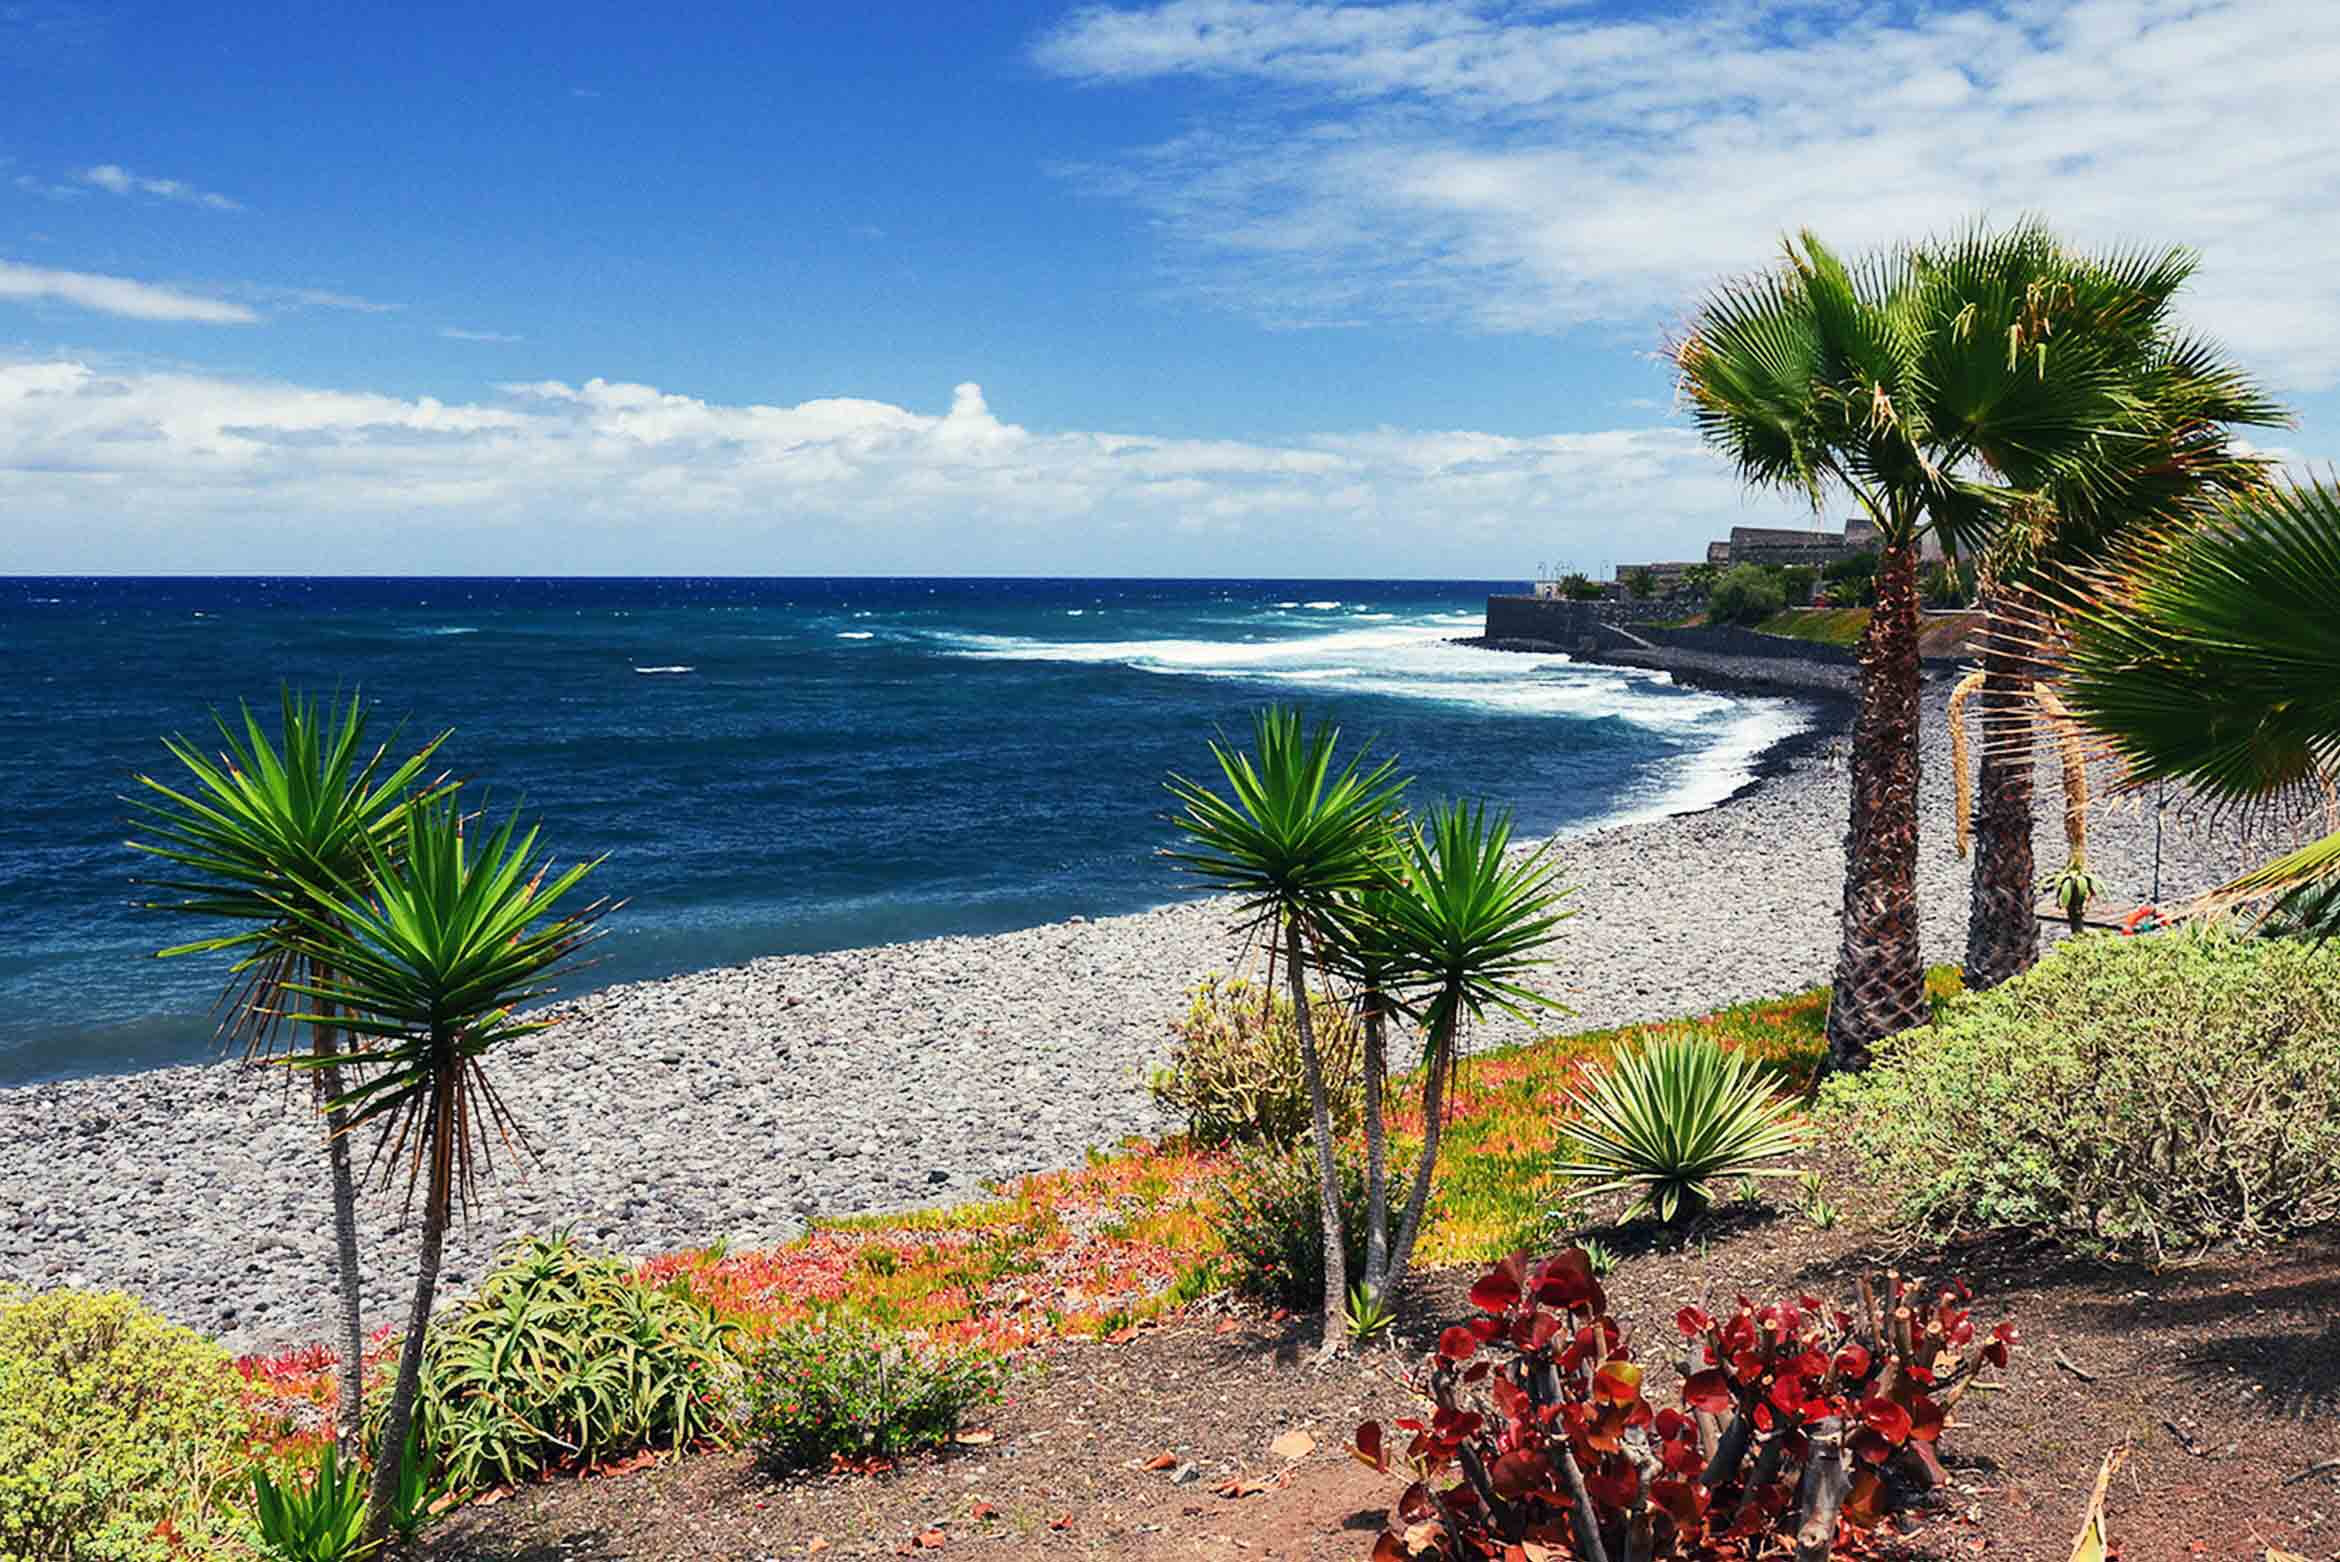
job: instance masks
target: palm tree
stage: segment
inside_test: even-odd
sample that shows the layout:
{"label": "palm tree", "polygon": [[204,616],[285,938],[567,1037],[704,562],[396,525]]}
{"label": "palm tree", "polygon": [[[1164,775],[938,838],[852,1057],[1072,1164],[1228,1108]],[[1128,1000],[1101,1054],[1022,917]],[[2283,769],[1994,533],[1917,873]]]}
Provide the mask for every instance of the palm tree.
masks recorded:
{"label": "palm tree", "polygon": [[1224,797],[1203,783],[1172,774],[1165,786],[1184,808],[1176,821],[1191,846],[1167,855],[1210,887],[1235,894],[1236,925],[1249,937],[1263,932],[1281,942],[1309,1093],[1324,1226],[1326,1269],[1323,1326],[1326,1352],[1340,1350],[1347,1282],[1338,1167],[1330,1107],[1311,1012],[1307,975],[1312,959],[1321,971],[1341,899],[1383,884],[1389,876],[1389,817],[1409,782],[1395,776],[1395,758],[1371,765],[1364,749],[1336,766],[1340,729],[1328,719],[1308,733],[1297,710],[1270,707],[1255,716],[1253,751],[1246,755],[1221,738],[1209,745],[1229,794]]}
{"label": "palm tree", "polygon": [[1800,493],[1816,506],[1840,489],[1869,517],[1881,537],[1876,606],[1859,644],[1860,690],[1853,735],[1845,886],[1828,1031],[1832,1067],[1861,1068],[1876,1041],[1929,1016],[1916,896],[1919,694],[1917,557],[1929,533],[1955,554],[1978,550],[2004,522],[2010,504],[2056,477],[2079,486],[2090,450],[2131,412],[2134,393],[2101,342],[2055,335],[2063,321],[2098,305],[2049,233],[2029,222],[1996,234],[1979,229],[1950,242],[1882,251],[1847,266],[1808,232],[1788,245],[1780,268],[1718,288],[1674,348],[1679,386],[1704,437],[1728,457],[1748,483]]}
{"label": "palm tree", "polygon": [[[1406,1271],[1427,1207],[1440,1144],[1448,1089],[1458,1063],[1461,1027],[1492,1009],[1523,1017],[1531,1008],[1560,1008],[1557,1000],[1526,985],[1527,976],[1548,962],[1546,952],[1572,911],[1560,908],[1569,891],[1558,885],[1548,842],[1513,859],[1511,815],[1458,801],[1435,806],[1421,825],[1402,831],[1392,890],[1365,899],[1363,925],[1353,924],[1351,938],[1397,987],[1426,1039],[1422,1065],[1424,1138],[1401,1220],[1384,1265],[1369,1264],[1363,1287],[1376,1300],[1388,1297]],[[1366,1111],[1377,1113],[1369,1094]]]}
{"label": "palm tree", "polygon": [[[295,942],[301,913],[319,910],[304,886],[359,880],[400,825],[424,766],[449,734],[443,733],[396,766],[388,765],[389,744],[366,747],[368,716],[358,695],[337,712],[285,690],[281,697],[281,737],[274,743],[247,707],[239,731],[215,712],[223,752],[213,759],[182,736],[163,740],[193,783],[184,791],[142,774],[134,778],[152,795],[127,799],[152,837],[127,843],[188,873],[149,885],[182,898],[149,904],[158,909],[233,922],[235,931],[160,950],[162,957],[225,952],[236,956],[222,1000],[223,1034],[240,1039],[250,1058],[270,1056],[286,1038],[279,1024],[286,988],[303,974]],[[357,1236],[354,1181],[341,1110],[330,1104],[344,1092],[337,1020],[323,1013],[308,1026],[316,1097],[324,1105],[324,1143],[329,1161],[340,1302],[336,1333],[343,1362],[337,1404],[337,1439],[354,1455],[363,1409],[362,1281]]]}
{"label": "palm tree", "polygon": [[2089,289],[2093,312],[2068,311],[2059,329],[2059,346],[2085,331],[2117,355],[2133,382],[2134,410],[2075,468],[2082,481],[2053,480],[2038,498],[2018,504],[1981,562],[1983,740],[1978,781],[1965,986],[1978,991],[2017,975],[2036,960],[2039,930],[2033,907],[2033,744],[2037,648],[2053,629],[2031,582],[2042,573],[2101,557],[2123,531],[2200,508],[2223,494],[2249,491],[2267,482],[2268,461],[2235,448],[2229,425],[2285,423],[2288,414],[2209,343],[2177,333],[2170,316],[2174,296],[2196,267],[2192,253],[2176,249],[2134,264],[2080,263],[2104,283]]}
{"label": "palm tree", "polygon": [[379,851],[369,877],[303,885],[301,902],[286,901],[286,913],[299,925],[296,948],[322,978],[288,985],[322,1005],[312,1024],[331,1018],[361,1040],[355,1056],[367,1075],[332,1103],[348,1114],[347,1129],[378,1125],[375,1156],[388,1182],[403,1168],[409,1204],[422,1193],[420,1251],[408,1325],[377,1445],[366,1527],[368,1540],[384,1540],[396,1504],[446,1231],[458,1202],[468,1212],[477,1174],[490,1162],[494,1137],[510,1142],[520,1136],[484,1068],[495,1050],[552,1022],[515,1014],[518,1005],[551,992],[548,983],[594,936],[605,902],[568,914],[555,909],[600,860],[575,865],[557,874],[535,852],[537,829],[522,831],[517,813],[475,847],[453,798],[441,796],[407,810],[395,853]]}
{"label": "palm tree", "polygon": [[[2069,643],[2056,670],[2056,687],[2074,718],[2108,744],[2124,765],[2123,788],[2134,790],[2179,781],[2226,807],[2268,810],[2296,801],[2307,818],[2326,811],[2340,772],[2340,535],[2340,491],[2327,482],[2274,487],[2229,497],[2203,515],[2165,523],[2126,540],[2102,565],[2071,570],[2049,587],[2066,618]],[[2207,898],[2206,907],[2264,906],[2269,931],[2340,932],[2340,829],[2239,875]]]}

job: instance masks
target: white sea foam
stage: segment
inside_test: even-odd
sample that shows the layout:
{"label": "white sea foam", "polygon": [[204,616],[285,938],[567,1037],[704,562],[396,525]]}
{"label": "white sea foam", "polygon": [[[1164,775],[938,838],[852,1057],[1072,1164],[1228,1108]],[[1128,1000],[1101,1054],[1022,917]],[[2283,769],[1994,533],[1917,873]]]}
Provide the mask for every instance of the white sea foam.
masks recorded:
{"label": "white sea foam", "polygon": [[1085,615],[1086,610],[1082,609],[1070,609],[1066,611],[1066,616],[1078,617]]}
{"label": "white sea foam", "polygon": [[418,631],[423,635],[431,637],[447,637],[472,635],[479,632],[475,626],[431,626]]}
{"label": "white sea foam", "polygon": [[1777,743],[1810,727],[1810,713],[1795,702],[1783,699],[1759,698],[1739,702],[1739,709],[1708,741],[1662,768],[1642,794],[1625,802],[1617,812],[1581,827],[1587,829],[1642,822],[1702,810],[1725,801],[1754,779],[1761,756]]}
{"label": "white sea foam", "polygon": [[1345,691],[1433,701],[1494,713],[1622,719],[1650,731],[1688,736],[1719,723],[1739,706],[1723,696],[1673,689],[1664,674],[1577,664],[1563,654],[1495,653],[1456,644],[1436,619],[1416,619],[1298,635],[1244,640],[1184,639],[1069,641],[963,633],[939,637],[950,654],[981,659],[1119,665],[1158,675],[1241,679],[1286,686],[1340,679]]}
{"label": "white sea foam", "polygon": [[695,672],[695,667],[688,665],[666,665],[662,666],[637,666],[632,669],[635,673],[646,676],[661,675],[680,675]]}
{"label": "white sea foam", "polygon": [[1301,604],[1305,607],[1312,610],[1325,611],[1335,610],[1342,606],[1342,602],[1335,601],[1312,601]]}
{"label": "white sea foam", "polygon": [[[1274,605],[1280,609],[1291,609],[1299,607],[1301,603],[1291,600],[1278,602]],[[1223,597],[1218,600],[1227,601],[1233,598]]]}
{"label": "white sea foam", "polygon": [[842,631],[837,634],[836,638],[848,640],[864,641],[874,638],[873,632],[864,631]]}

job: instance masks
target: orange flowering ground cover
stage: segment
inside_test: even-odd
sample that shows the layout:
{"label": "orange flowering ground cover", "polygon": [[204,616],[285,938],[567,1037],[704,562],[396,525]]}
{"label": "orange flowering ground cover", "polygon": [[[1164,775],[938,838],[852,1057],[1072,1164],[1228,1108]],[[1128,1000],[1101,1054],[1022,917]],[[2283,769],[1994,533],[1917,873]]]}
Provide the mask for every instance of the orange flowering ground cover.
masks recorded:
{"label": "orange flowering ground cover", "polygon": [[[1117,1338],[1224,1286],[1212,1224],[1212,1183],[1228,1157],[1176,1141],[1133,1140],[1074,1169],[1025,1177],[982,1200],[934,1209],[823,1221],[794,1243],[758,1251],[695,1249],[655,1256],[638,1266],[640,1284],[681,1286],[755,1339],[789,1323],[845,1308],[943,1342],[1012,1351],[1051,1337]],[[1824,1051],[1825,989],[1732,1007],[1700,1018],[1546,1038],[1465,1060],[1453,1093],[1433,1211],[1421,1244],[1421,1261],[1434,1266],[1486,1263],[1539,1242],[1554,1192],[1548,1173],[1555,1132],[1573,1085],[1622,1049],[1686,1028],[1701,1029],[1776,1066],[1783,1090],[1806,1090]],[[276,1463],[314,1456],[328,1434],[337,1359],[328,1347],[242,1358],[255,1460]],[[1407,1079],[1391,1086],[1392,1134],[1401,1155],[1421,1136],[1420,1107]],[[382,1371],[392,1341],[385,1330],[368,1346],[368,1378]]]}

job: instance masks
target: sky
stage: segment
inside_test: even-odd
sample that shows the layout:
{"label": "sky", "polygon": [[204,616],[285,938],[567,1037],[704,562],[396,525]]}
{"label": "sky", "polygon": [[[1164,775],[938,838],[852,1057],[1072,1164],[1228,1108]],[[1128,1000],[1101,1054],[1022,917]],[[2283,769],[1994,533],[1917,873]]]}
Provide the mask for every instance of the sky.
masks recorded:
{"label": "sky", "polygon": [[2188,244],[2202,256],[2184,311],[2298,410],[2297,426],[2254,436],[2306,475],[2340,458],[2340,34],[2312,0],[2145,0],[1847,5],[1800,0],[989,3],[219,5],[0,0],[0,573],[1001,574],[1495,578],[1699,554],[1731,524],[1813,524],[1808,505],[1742,489],[1674,408],[1662,344],[1717,282],[1769,263],[1799,227],[1852,250],[2035,213],[2088,247]]}

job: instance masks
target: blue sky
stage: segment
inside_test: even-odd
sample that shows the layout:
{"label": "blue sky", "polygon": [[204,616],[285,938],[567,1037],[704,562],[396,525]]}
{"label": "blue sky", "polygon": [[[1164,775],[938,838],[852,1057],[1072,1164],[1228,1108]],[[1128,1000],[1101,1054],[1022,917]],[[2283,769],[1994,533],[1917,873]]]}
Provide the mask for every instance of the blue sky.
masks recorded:
{"label": "blue sky", "polygon": [[1732,522],[1793,519],[1793,505],[1741,493],[1670,412],[1659,341],[1715,277],[1762,263],[1793,224],[1856,245],[2037,209],[2082,242],[2191,242],[2206,260],[2190,311],[2301,408],[2301,425],[2266,440],[2307,467],[2340,452],[2340,145],[2292,127],[2326,121],[2340,50],[2311,6],[2274,0],[2144,0],[1845,8],[1805,0],[1647,5],[1177,0],[1131,5],[707,5],[675,23],[632,6],[107,6],[0,0],[0,571],[291,570],[1523,575],[1538,562],[1681,556]]}

